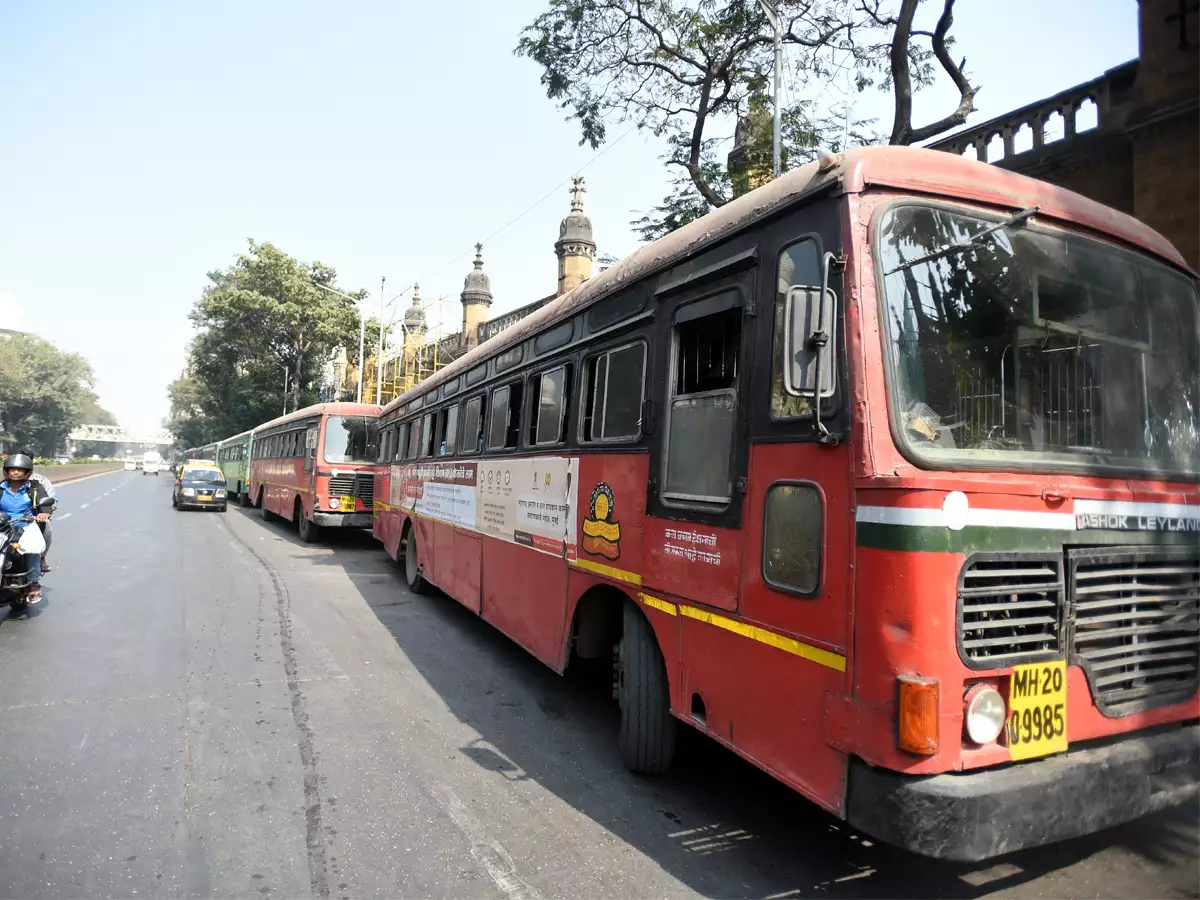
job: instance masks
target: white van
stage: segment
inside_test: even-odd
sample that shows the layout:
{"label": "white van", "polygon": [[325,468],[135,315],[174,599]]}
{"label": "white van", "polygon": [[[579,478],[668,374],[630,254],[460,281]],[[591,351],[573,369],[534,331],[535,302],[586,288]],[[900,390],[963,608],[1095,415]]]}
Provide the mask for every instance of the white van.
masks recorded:
{"label": "white van", "polygon": [[143,457],[142,468],[143,475],[150,474],[157,476],[161,467],[161,455],[155,451],[145,452]]}

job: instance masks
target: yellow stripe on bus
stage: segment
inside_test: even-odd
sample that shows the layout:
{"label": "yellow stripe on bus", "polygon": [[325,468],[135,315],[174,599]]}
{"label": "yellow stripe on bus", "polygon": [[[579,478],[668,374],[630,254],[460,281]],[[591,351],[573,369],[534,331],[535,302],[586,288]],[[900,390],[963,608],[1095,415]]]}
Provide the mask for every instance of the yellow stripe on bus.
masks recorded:
{"label": "yellow stripe on bus", "polygon": [[644,604],[652,608],[657,609],[672,616],[677,616],[677,609],[675,605],[645,593],[639,592],[638,596]]}
{"label": "yellow stripe on bus", "polygon": [[637,585],[641,585],[641,578],[640,574],[587,560],[578,559],[570,562],[577,567],[596,574]]}
{"label": "yellow stripe on bus", "polygon": [[729,631],[817,663],[840,672],[845,672],[845,657],[840,655],[761,628],[689,606],[680,606],[679,611],[685,616]]}

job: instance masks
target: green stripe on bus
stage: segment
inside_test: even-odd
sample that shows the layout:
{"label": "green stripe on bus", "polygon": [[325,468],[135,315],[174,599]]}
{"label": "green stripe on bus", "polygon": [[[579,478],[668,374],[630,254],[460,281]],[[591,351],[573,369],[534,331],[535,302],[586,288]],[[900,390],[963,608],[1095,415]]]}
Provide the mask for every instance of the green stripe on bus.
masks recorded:
{"label": "green stripe on bus", "polygon": [[1056,551],[1067,545],[1194,545],[1195,535],[1145,531],[1107,531],[1093,530],[1071,531],[973,526],[955,532],[943,527],[899,525],[860,522],[855,526],[858,546],[895,551],[964,553],[980,551],[1020,551],[1033,552]]}

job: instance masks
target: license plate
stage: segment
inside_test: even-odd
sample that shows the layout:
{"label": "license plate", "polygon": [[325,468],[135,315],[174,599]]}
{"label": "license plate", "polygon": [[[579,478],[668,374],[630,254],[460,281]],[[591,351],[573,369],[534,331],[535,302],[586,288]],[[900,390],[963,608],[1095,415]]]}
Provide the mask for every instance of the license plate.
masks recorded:
{"label": "license plate", "polygon": [[208,502],[213,499],[209,496],[205,496],[201,495],[196,497],[199,502]]}
{"label": "license plate", "polygon": [[1050,662],[1015,666],[1010,680],[1009,717],[1007,725],[1007,736],[1011,759],[1017,761],[1066,751],[1068,747],[1066,726],[1067,702],[1065,661],[1059,660]]}
{"label": "license plate", "polygon": [[342,512],[353,512],[355,509],[355,501],[353,497],[342,497],[340,500],[340,508]]}

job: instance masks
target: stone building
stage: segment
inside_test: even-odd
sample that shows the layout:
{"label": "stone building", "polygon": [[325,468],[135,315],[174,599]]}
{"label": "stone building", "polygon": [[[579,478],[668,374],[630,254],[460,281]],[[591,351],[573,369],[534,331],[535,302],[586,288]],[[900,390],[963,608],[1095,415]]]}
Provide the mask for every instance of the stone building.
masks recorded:
{"label": "stone building", "polygon": [[[584,210],[583,196],[586,191],[584,179],[573,178],[571,209],[560,223],[559,236],[553,247],[558,263],[556,292],[505,314],[497,319],[490,319],[490,308],[494,299],[489,275],[484,271],[483,244],[475,244],[476,254],[472,268],[465,277],[460,299],[462,314],[460,331],[430,339],[426,310],[428,305],[420,296],[419,285],[415,285],[412,301],[401,320],[403,339],[384,360],[381,395],[384,403],[410,388],[434,372],[555,298],[577,287],[592,276],[596,250],[591,223]],[[366,398],[374,396],[374,359],[369,359]]]}
{"label": "stone building", "polygon": [[1137,217],[1171,241],[1193,268],[1200,268],[1200,4],[1196,0],[1139,0],[1139,57],[1086,82],[930,144],[932,148],[968,155],[1072,190]]}

